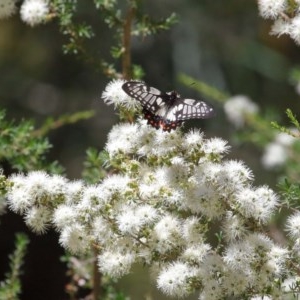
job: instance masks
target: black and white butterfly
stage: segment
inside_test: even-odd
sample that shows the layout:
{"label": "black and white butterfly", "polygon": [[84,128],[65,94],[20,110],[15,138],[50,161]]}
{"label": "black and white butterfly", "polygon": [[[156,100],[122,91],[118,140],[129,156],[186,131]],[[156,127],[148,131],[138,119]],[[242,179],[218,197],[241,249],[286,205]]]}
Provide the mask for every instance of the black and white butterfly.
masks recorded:
{"label": "black and white butterfly", "polygon": [[144,117],[148,120],[148,123],[157,129],[162,128],[163,131],[170,131],[181,125],[184,120],[193,119],[205,119],[213,117],[215,114],[214,109],[208,104],[202,101],[198,101],[193,99],[189,99],[181,98],[179,94],[175,91],[167,92],[162,92],[155,88],[151,87],[140,81],[128,81],[122,85],[122,89],[130,96],[140,102],[143,108]]}

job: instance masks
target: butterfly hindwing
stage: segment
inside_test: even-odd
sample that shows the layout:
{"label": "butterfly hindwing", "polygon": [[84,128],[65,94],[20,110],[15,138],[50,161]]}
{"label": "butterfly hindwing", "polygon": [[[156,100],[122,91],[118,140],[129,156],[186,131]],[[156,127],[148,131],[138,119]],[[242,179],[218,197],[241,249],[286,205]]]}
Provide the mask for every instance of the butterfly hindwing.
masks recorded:
{"label": "butterfly hindwing", "polygon": [[130,96],[140,102],[143,108],[143,113],[149,124],[157,129],[160,128],[165,131],[169,131],[181,125],[184,120],[201,118],[202,119],[213,117],[215,113],[212,107],[205,102],[192,99],[182,99],[179,94],[174,91],[165,93],[155,88],[151,87],[140,81],[128,81],[122,85],[122,89]]}
{"label": "butterfly hindwing", "polygon": [[172,119],[172,114],[174,119],[184,121],[182,120],[195,119],[205,119],[213,117],[215,113],[212,107],[205,102],[201,101],[197,101],[193,99],[180,99],[169,112],[168,114],[170,119]]}

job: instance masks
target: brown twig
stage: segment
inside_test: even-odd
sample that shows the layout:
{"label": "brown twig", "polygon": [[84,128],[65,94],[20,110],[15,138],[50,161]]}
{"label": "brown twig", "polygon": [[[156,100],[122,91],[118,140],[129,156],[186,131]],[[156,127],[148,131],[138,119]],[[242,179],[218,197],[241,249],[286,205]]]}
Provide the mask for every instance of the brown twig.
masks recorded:
{"label": "brown twig", "polygon": [[101,295],[101,274],[98,267],[97,262],[98,249],[95,246],[94,249],[94,254],[93,271],[93,300],[99,300]]}
{"label": "brown twig", "polygon": [[122,66],[122,70],[123,78],[128,80],[131,79],[131,28],[132,22],[135,16],[136,8],[132,6],[128,9],[126,16],[123,26],[123,47]]}

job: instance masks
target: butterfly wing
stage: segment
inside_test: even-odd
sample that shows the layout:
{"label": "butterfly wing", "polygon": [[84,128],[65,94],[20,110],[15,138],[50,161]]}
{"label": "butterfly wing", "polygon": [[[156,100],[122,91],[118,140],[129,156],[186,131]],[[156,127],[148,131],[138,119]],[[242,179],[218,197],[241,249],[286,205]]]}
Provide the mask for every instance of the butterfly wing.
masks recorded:
{"label": "butterfly wing", "polygon": [[161,128],[165,131],[169,131],[181,125],[182,121],[190,119],[197,119],[199,118],[204,119],[212,117],[215,115],[213,108],[208,104],[202,101],[197,101],[193,99],[182,99],[175,91],[164,93],[157,89],[149,86],[140,81],[128,81],[122,85],[122,89],[130,96],[140,102],[143,108],[143,113],[149,124],[156,128]]}
{"label": "butterfly wing", "polygon": [[165,94],[163,93],[159,90],[155,88],[149,86],[139,81],[128,81],[122,85],[122,88],[128,95],[137,100],[142,104],[143,108],[149,111],[153,114],[157,114],[158,111],[165,108],[165,102],[164,100]]}
{"label": "butterfly wing", "polygon": [[192,99],[178,99],[170,109],[167,114],[166,117],[168,120],[173,121],[177,120],[178,121],[182,121],[190,119],[205,119],[213,117],[215,115],[215,111],[214,110],[210,105],[203,101],[199,101]]}

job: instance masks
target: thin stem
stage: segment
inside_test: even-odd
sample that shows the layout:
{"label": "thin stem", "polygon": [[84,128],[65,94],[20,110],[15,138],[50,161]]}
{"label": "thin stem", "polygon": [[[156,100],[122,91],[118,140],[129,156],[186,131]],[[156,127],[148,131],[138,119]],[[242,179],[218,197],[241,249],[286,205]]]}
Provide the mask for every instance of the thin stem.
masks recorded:
{"label": "thin stem", "polygon": [[93,300],[99,300],[101,296],[101,274],[99,271],[97,263],[97,259],[98,251],[96,247],[94,247],[94,255],[93,272]]}
{"label": "thin stem", "polygon": [[125,22],[124,20],[123,29],[123,47],[122,66],[122,70],[123,78],[128,80],[131,79],[131,28],[132,22],[134,18],[136,10],[135,7],[131,6],[127,12]]}

